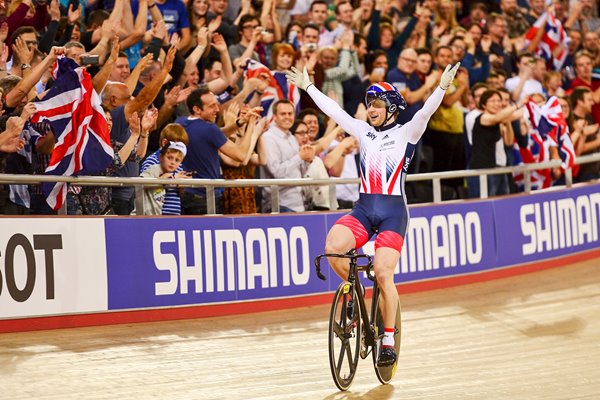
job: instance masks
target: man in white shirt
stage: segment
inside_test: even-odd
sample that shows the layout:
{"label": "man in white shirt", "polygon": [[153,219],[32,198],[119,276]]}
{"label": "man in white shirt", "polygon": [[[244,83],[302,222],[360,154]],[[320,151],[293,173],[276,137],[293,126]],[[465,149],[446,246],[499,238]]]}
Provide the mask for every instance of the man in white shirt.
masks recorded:
{"label": "man in white shirt", "polygon": [[[290,131],[295,119],[295,106],[289,100],[283,99],[274,103],[273,110],[274,122],[269,129],[262,137],[267,151],[267,164],[260,168],[260,177],[264,179],[292,179],[301,178],[306,169],[315,156],[315,151],[312,146],[306,145],[301,147]],[[304,201],[301,187],[297,186],[280,187],[279,197],[280,212],[296,212],[305,211]],[[270,212],[272,208],[270,186],[262,189],[262,212]]]}
{"label": "man in white shirt", "polygon": [[530,53],[524,53],[519,56],[517,67],[519,71],[518,75],[508,79],[505,84],[505,87],[511,92],[511,96],[513,101],[523,100],[528,96],[535,93],[543,93],[543,87],[540,80],[538,78],[541,71],[542,77],[544,72],[539,70],[543,68]]}

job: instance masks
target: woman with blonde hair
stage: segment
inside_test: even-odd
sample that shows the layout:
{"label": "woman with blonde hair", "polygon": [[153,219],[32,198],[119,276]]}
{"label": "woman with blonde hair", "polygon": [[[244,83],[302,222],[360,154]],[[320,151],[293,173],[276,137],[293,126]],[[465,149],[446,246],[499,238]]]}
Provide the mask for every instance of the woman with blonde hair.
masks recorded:
{"label": "woman with blonde hair", "polygon": [[434,26],[432,32],[434,38],[440,38],[445,35],[452,33],[453,30],[458,27],[458,23],[456,18],[456,14],[454,2],[451,0],[441,0],[438,4],[435,14]]}

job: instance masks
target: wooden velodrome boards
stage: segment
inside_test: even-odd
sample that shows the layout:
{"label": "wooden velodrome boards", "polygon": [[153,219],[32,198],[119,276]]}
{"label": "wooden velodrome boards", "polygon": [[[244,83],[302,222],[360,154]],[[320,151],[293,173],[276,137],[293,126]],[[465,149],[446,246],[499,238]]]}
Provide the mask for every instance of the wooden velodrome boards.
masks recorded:
{"label": "wooden velodrome boards", "polygon": [[327,323],[329,306],[322,306],[218,318],[5,334],[0,334],[0,398],[8,399],[264,399],[537,399],[597,398],[600,391],[600,282],[597,259],[586,262],[490,282],[401,296],[403,307],[403,338],[398,371],[391,385],[379,386],[370,359],[359,362],[357,375],[349,393],[337,392],[330,375],[327,352]]}

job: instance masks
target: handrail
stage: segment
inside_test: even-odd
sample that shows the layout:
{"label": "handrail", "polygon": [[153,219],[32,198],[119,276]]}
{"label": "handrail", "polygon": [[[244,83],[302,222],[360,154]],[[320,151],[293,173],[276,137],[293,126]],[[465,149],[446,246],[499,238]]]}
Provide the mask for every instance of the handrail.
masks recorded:
{"label": "handrail", "polygon": [[[313,186],[330,186],[330,200],[334,200],[335,192],[332,188],[341,184],[360,184],[360,178],[338,178],[316,179],[302,178],[294,179],[181,179],[132,177],[128,178],[104,176],[80,176],[76,177],[45,175],[0,174],[0,184],[36,184],[46,182],[64,182],[79,186],[104,186],[113,187],[134,186],[140,189],[146,186],[168,185],[182,187],[202,187],[207,188],[207,200],[209,211],[215,211],[214,188],[247,187],[264,187]],[[482,198],[487,198],[487,183],[486,176],[509,173],[524,173],[526,177],[530,177],[530,172],[535,170],[558,167],[562,164],[560,160],[553,160],[535,164],[524,164],[516,166],[484,169],[432,172],[408,175],[406,180],[410,182],[417,181],[432,181],[434,190],[434,203],[441,202],[441,180],[445,179],[480,176]],[[575,161],[576,165],[600,161],[600,152],[589,155],[577,157]],[[566,171],[566,187],[572,187],[571,169]],[[273,202],[273,212],[279,212],[278,198],[271,200],[278,200]],[[530,193],[531,185],[526,182],[525,193]],[[135,204],[138,210],[143,209],[141,201]],[[141,196],[136,197],[141,200]]]}

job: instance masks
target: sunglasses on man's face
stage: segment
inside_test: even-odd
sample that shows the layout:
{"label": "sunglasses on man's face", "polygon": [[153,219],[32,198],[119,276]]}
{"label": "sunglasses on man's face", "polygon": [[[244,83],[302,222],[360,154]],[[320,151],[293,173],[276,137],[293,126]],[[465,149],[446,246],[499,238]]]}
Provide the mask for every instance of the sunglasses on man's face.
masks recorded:
{"label": "sunglasses on man's face", "polygon": [[371,105],[375,108],[386,108],[387,105],[385,101],[375,96],[367,95],[365,103],[368,109]]}

